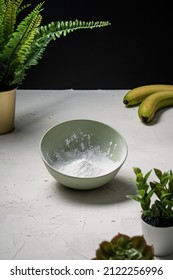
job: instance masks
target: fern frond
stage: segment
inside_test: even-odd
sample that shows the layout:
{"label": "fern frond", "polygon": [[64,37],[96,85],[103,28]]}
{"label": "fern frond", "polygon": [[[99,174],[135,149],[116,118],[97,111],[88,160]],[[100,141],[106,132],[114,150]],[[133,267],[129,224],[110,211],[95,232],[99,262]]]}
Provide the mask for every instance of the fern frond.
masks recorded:
{"label": "fern frond", "polygon": [[32,65],[37,65],[40,59],[42,58],[43,54],[51,40],[55,40],[56,38],[60,38],[61,35],[65,36],[69,33],[74,31],[75,30],[87,28],[97,28],[109,25],[111,24],[108,21],[94,22],[93,21],[89,22],[74,20],[76,21],[59,21],[50,23],[47,25],[39,27],[37,33],[35,37],[34,44],[32,44],[30,51],[31,52],[26,55],[25,56],[25,62],[23,66],[24,67],[19,67],[15,72],[15,83],[19,83],[20,85],[20,80],[21,76],[25,73],[26,70],[30,69]]}
{"label": "fern frond", "polygon": [[18,12],[17,12],[19,8],[23,1],[24,0],[0,0],[0,40],[1,48],[6,44],[8,40],[10,35],[14,32],[16,25],[17,16]]}
{"label": "fern frond", "polygon": [[56,38],[60,38],[62,35],[65,36],[71,32],[75,31],[73,30],[86,29],[90,29],[102,27],[110,25],[110,22],[106,21],[96,21],[98,22],[91,21],[89,22],[76,20],[74,21],[58,21],[52,22],[47,25],[43,26],[40,26],[38,29],[38,33],[36,38],[38,42],[39,40],[39,38],[48,37],[52,38],[54,41]]}
{"label": "fern frond", "polygon": [[8,40],[9,36],[9,35],[13,33],[15,27],[16,19],[17,6],[16,6],[14,1],[12,0],[6,0],[5,3],[6,4],[5,8],[5,12],[3,22],[3,39],[5,43]]}
{"label": "fern frond", "polygon": [[19,9],[22,4],[23,0],[13,0],[15,7],[16,5],[17,11]]}
{"label": "fern frond", "polygon": [[102,27],[110,25],[109,21],[88,21],[90,22],[76,20],[74,21],[55,21],[43,26],[40,26],[42,18],[41,13],[43,9],[44,1],[36,5],[36,6],[17,26],[17,17],[19,13],[30,6],[30,4],[26,4],[22,5],[23,0],[0,0],[0,87],[4,89],[9,87],[13,88],[21,84],[26,75],[26,71],[34,65],[36,65],[42,57],[44,52],[51,41],[66,35],[76,30],[83,29],[90,29]]}
{"label": "fern frond", "polygon": [[9,40],[7,44],[0,55],[0,62],[2,59],[2,61],[6,60],[6,68],[3,74],[5,76],[3,77],[8,76],[8,72],[10,71],[12,72],[13,71],[16,64],[20,63],[17,58],[18,57],[18,53],[28,39],[28,37],[30,41],[32,37],[33,37],[32,32],[36,33],[35,32],[36,27],[40,24],[41,19],[40,12],[42,8],[43,3],[39,3],[35,8],[26,18],[25,17],[17,27],[16,31],[14,32],[13,33]]}
{"label": "fern frond", "polygon": [[22,65],[18,65],[18,67],[16,67],[14,74],[15,74],[14,77],[13,83],[16,84],[20,85],[22,82],[22,81],[26,75],[26,71],[30,69],[32,66],[37,65],[39,61],[42,57],[44,52],[45,52],[47,45],[50,43],[51,39],[49,38],[45,38],[44,41],[42,39],[40,45],[34,44],[32,46],[32,50],[27,56],[27,58],[24,64]]}
{"label": "fern frond", "polygon": [[40,19],[40,12],[43,10],[42,7],[44,3],[43,1],[42,3],[38,4],[28,16],[22,20],[20,24],[17,26],[15,34],[21,39],[19,40],[20,44],[26,39],[31,30],[32,30],[37,27],[40,24],[41,20],[38,24],[38,15]]}
{"label": "fern frond", "polygon": [[[95,28],[106,26],[110,24],[108,21],[96,22],[91,21],[91,22],[80,21],[76,20],[76,21],[60,21],[49,23],[48,25],[42,26],[37,28],[37,32],[35,38],[32,45],[31,44],[30,52],[28,51],[23,58],[25,59],[25,63],[23,59],[23,66],[16,67],[15,73],[15,77],[13,82],[16,84],[21,84],[22,80],[25,76],[25,72],[30,69],[33,65],[37,65],[39,61],[42,57],[47,47],[51,40],[55,40],[56,38],[60,38],[61,35],[65,36],[71,32],[75,31],[74,30],[90,28],[90,29]],[[22,79],[20,78],[23,77]]]}
{"label": "fern frond", "polygon": [[3,33],[4,27],[3,29],[3,24],[5,13],[5,6],[6,8],[4,0],[0,0],[0,50],[1,50],[4,44],[4,37]]}
{"label": "fern frond", "polygon": [[32,27],[31,27],[29,32],[25,39],[18,49],[17,56],[20,63],[24,63],[26,61],[27,57],[27,56],[31,51],[32,44],[35,43],[35,36],[37,32],[37,28],[40,24],[42,19],[42,17],[39,13],[32,22]]}
{"label": "fern frond", "polygon": [[[28,4],[24,5],[17,9],[17,15],[23,11],[25,9],[31,6],[31,4]],[[22,0],[22,2],[23,2],[23,1]]]}

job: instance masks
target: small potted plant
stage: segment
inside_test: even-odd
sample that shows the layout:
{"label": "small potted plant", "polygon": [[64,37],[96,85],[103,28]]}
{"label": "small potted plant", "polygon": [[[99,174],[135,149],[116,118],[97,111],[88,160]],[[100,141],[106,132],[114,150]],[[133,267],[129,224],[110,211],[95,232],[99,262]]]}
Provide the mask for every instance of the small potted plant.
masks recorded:
{"label": "small potted plant", "polygon": [[88,22],[79,20],[69,21],[53,21],[46,25],[41,25],[42,17],[41,13],[43,9],[44,2],[39,3],[20,20],[23,11],[25,11],[32,5],[28,4],[23,4],[23,0],[0,0],[0,134],[7,133],[14,129],[14,121],[15,105],[16,89],[21,85],[23,80],[26,76],[26,73],[30,68],[38,63],[47,47],[50,42],[77,30],[90,28],[90,29],[108,26],[110,23],[107,21],[92,21]]}
{"label": "small potted plant", "polygon": [[113,237],[111,241],[104,241],[100,244],[98,249],[96,251],[96,256],[92,259],[95,260],[153,260],[154,258],[154,251],[153,246],[147,245],[145,238],[142,236],[134,236],[130,237],[126,234],[118,233],[117,235]]}
{"label": "small potted plant", "polygon": [[155,255],[160,256],[165,256],[173,253],[173,174],[171,170],[163,173],[160,169],[154,168],[154,174],[158,181],[153,180],[148,183],[148,180],[153,170],[151,170],[144,175],[139,167],[134,167],[133,169],[136,176],[137,195],[128,195],[127,197],[132,199],[140,203],[141,209],[141,216],[142,230],[145,237],[148,243],[154,246]]}

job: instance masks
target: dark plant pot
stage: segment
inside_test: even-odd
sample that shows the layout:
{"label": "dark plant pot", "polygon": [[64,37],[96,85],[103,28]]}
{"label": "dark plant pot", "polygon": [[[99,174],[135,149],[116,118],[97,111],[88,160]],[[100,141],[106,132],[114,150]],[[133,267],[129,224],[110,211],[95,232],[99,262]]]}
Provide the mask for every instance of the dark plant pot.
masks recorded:
{"label": "dark plant pot", "polygon": [[144,237],[146,240],[147,244],[152,245],[153,245],[154,249],[154,255],[157,256],[166,256],[172,254],[173,254],[173,227],[172,225],[168,226],[155,226],[145,222],[143,218],[141,217],[142,232],[143,232]]}

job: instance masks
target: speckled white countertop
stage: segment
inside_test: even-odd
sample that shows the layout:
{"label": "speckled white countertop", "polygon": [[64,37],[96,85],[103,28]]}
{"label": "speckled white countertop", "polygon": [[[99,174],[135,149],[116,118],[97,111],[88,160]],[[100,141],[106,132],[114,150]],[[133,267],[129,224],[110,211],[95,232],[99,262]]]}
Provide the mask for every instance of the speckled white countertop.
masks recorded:
{"label": "speckled white countertop", "polygon": [[[83,260],[93,258],[100,242],[105,239],[109,240],[119,232],[131,235],[141,234],[140,215],[140,206],[133,201],[127,199],[126,195],[134,192],[135,186],[131,179],[134,179],[133,166],[138,166],[145,172],[154,167],[166,170],[172,169],[173,140],[173,128],[172,124],[173,112],[172,108],[160,111],[154,124],[148,126],[141,123],[137,114],[137,107],[126,109],[122,101],[126,90],[17,90],[15,130],[8,134],[0,136],[0,259],[36,259]],[[120,132],[126,139],[128,146],[128,155],[126,161],[116,177],[107,185],[94,190],[82,191],[73,190],[59,184],[50,175],[42,162],[39,151],[39,143],[42,136],[49,128],[63,121],[81,118],[98,120],[111,126]],[[166,258],[173,259],[173,255]]]}

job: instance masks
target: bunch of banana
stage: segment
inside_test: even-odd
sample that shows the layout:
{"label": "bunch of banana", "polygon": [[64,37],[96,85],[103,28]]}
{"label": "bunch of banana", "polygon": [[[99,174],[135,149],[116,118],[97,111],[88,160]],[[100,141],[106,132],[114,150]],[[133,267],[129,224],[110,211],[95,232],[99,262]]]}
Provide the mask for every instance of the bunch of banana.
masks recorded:
{"label": "bunch of banana", "polygon": [[129,106],[139,105],[138,111],[138,115],[142,122],[149,123],[153,118],[155,114],[158,110],[166,107],[173,106],[173,85],[165,84],[151,84],[153,85],[148,85],[140,86],[128,91],[125,95],[123,99],[123,102],[126,106],[131,107]]}

